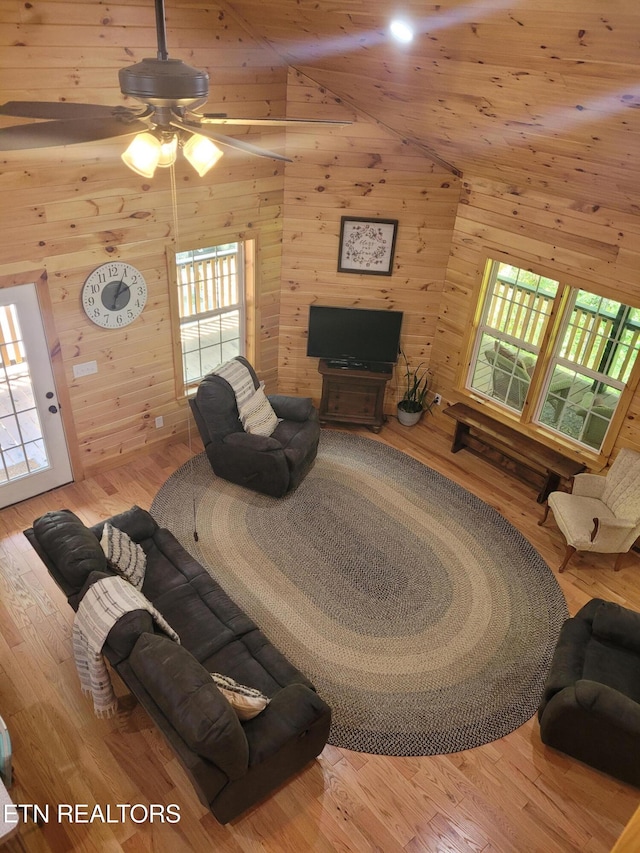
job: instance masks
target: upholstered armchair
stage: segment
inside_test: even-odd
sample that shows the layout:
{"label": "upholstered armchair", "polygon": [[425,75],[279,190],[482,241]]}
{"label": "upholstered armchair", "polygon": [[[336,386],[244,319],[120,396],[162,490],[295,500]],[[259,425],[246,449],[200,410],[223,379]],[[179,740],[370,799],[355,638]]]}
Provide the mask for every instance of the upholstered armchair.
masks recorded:
{"label": "upholstered armchair", "polygon": [[559,571],[563,572],[572,555],[577,551],[587,551],[617,554],[614,569],[620,570],[622,558],[630,549],[640,534],[640,454],[628,448],[622,448],[606,475],[596,475],[585,473],[575,475],[572,493],[552,492],[549,496],[544,515],[539,524],[545,523],[550,508],[567,544],[565,555]]}
{"label": "upholstered armchair", "polygon": [[593,599],[562,627],[538,711],[541,738],[544,743],[628,783],[640,786],[640,678],[640,614],[603,599]]}
{"label": "upholstered armchair", "polygon": [[[222,478],[265,494],[280,497],[298,485],[310,469],[317,454],[320,432],[317,410],[310,399],[283,395],[271,395],[266,398],[278,421],[270,435],[258,434],[244,428],[240,415],[234,390],[227,380],[213,372],[204,377],[190,405],[209,460],[214,473]],[[244,357],[238,357],[230,361],[241,363],[249,372],[254,391],[260,392],[260,383],[254,369]]]}

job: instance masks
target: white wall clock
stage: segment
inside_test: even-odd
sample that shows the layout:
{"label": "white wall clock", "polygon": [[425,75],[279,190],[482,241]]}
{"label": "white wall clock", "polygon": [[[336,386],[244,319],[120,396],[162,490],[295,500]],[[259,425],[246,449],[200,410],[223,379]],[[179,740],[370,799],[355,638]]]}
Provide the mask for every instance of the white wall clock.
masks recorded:
{"label": "white wall clock", "polygon": [[129,324],[139,316],[145,307],[147,296],[147,286],[143,274],[130,264],[119,261],[111,261],[103,264],[94,270],[86,279],[82,289],[82,304],[85,312],[91,321],[104,328],[121,328]]}

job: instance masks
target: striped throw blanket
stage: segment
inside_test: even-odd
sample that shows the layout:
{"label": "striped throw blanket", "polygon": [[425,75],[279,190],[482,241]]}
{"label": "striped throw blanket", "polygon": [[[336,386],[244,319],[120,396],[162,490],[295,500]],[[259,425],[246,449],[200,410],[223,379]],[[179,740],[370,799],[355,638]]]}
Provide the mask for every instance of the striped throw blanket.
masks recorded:
{"label": "striped throw blanket", "polygon": [[120,617],[128,612],[141,609],[149,612],[158,626],[175,641],[179,643],[179,637],[149,600],[130,583],[119,575],[95,582],[87,591],[81,601],[74,620],[72,635],[74,656],[83,694],[93,696],[95,714],[99,717],[110,717],[117,711],[117,701],[102,652],[108,633]]}
{"label": "striped throw blanket", "polygon": [[255,388],[252,376],[246,366],[237,360],[233,359],[214,369],[212,372],[227,381],[235,393],[238,410],[251,399],[255,392]]}

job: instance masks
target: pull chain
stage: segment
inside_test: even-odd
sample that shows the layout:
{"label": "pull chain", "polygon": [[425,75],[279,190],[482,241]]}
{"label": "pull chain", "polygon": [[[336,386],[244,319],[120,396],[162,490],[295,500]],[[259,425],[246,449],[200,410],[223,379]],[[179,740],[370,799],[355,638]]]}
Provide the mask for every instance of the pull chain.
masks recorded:
{"label": "pull chain", "polygon": [[[194,541],[198,542],[196,502],[195,483],[195,475],[194,458],[192,446],[192,437],[190,405],[187,403],[187,412],[188,444],[190,456],[189,460],[193,519],[193,533]],[[177,199],[177,188],[175,172],[175,165],[171,163],[170,170],[170,174],[171,194],[175,252],[177,254],[180,245],[179,238],[179,223]]]}

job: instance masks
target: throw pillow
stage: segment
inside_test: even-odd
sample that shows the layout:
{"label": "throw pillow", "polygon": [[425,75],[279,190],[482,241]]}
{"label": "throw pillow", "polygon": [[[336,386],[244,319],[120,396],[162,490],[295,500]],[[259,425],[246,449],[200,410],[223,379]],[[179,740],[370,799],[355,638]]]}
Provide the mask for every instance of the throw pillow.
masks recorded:
{"label": "throw pillow", "polygon": [[262,388],[260,386],[251,397],[243,404],[239,407],[239,414],[244,430],[249,433],[265,436],[270,436],[275,429],[278,423],[278,419],[269,401],[266,397]]}
{"label": "throw pillow", "polygon": [[137,589],[142,589],[146,568],[146,556],[141,546],[133,541],[124,531],[114,527],[106,521],[100,542],[109,563],[115,571],[127,580]]}
{"label": "throw pillow", "polygon": [[244,721],[249,720],[261,713],[269,703],[270,699],[258,690],[240,684],[230,677],[217,673],[211,673],[211,677],[220,691],[236,712],[239,719]]}

